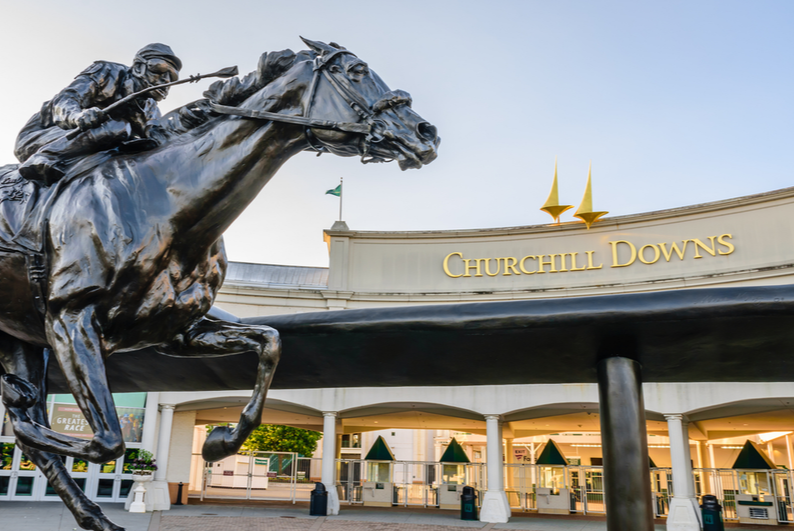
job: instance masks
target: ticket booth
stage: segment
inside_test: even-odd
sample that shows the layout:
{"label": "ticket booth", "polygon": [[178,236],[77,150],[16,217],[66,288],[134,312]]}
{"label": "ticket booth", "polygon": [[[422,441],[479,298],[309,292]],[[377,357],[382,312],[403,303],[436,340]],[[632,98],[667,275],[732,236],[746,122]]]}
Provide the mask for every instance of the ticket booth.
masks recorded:
{"label": "ticket booth", "polygon": [[365,457],[366,465],[366,478],[362,490],[362,501],[364,506],[372,506],[389,507],[393,505],[394,491],[392,480],[392,469],[395,458],[383,437],[379,436]]}
{"label": "ticket booth", "polygon": [[464,487],[468,482],[468,467],[466,466],[470,461],[462,446],[453,438],[440,459],[441,469],[441,481],[438,485],[438,501],[440,509],[460,510],[460,498]]}
{"label": "ticket booth", "polygon": [[739,493],[735,496],[736,510],[740,523],[763,525],[778,525],[776,506],[776,497],[774,493],[771,474],[766,471],[776,469],[775,463],[752,441],[747,440],[732,468],[737,470],[739,482]]}
{"label": "ticket booth", "polygon": [[551,438],[547,443],[536,461],[539,476],[536,491],[536,505],[539,513],[546,514],[569,514],[571,507],[569,490],[566,486],[566,468],[568,464],[560,448]]}

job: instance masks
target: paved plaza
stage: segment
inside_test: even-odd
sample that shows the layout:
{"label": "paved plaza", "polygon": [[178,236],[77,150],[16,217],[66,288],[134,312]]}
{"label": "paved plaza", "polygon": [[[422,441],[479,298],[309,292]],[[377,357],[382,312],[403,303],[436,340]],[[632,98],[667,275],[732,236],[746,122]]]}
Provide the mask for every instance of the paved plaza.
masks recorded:
{"label": "paved plaza", "polygon": [[[532,531],[602,531],[606,529],[605,519],[573,515],[566,516],[515,515],[510,522],[503,524],[487,524],[476,521],[460,521],[457,512],[426,509],[343,507],[340,515],[321,518],[309,516],[307,504],[287,504],[275,503],[252,506],[224,505],[200,505],[174,506],[171,511],[142,514],[133,514],[123,511],[123,504],[103,504],[103,510],[116,523],[125,527],[126,531],[360,531],[457,531],[462,528],[483,529],[510,529]],[[16,531],[76,531],[80,529],[62,502],[0,502],[0,528]],[[727,524],[727,529],[748,530],[792,530],[793,526],[763,526]],[[664,522],[658,521],[655,531],[665,531]]]}

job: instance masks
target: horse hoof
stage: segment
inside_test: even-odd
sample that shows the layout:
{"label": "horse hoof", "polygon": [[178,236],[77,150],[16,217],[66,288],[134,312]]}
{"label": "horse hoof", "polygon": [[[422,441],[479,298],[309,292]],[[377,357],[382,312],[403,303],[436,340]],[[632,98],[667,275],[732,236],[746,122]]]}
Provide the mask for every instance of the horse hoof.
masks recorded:
{"label": "horse hoof", "polygon": [[31,384],[25,380],[13,374],[5,374],[0,379],[0,393],[2,396],[2,402],[7,408],[28,409],[35,405],[37,401],[38,390]]}
{"label": "horse hoof", "polygon": [[234,445],[229,441],[232,431],[229,427],[221,426],[216,426],[208,436],[203,446],[202,455],[205,461],[214,462],[229,456],[237,452],[238,447],[233,447]]}

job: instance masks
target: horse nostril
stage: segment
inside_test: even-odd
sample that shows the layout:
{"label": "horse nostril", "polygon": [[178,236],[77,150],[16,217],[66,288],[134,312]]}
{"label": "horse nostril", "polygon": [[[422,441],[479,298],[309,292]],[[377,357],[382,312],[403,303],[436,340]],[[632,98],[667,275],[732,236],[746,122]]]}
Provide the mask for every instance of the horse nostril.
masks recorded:
{"label": "horse nostril", "polygon": [[437,131],[436,127],[427,122],[422,122],[417,125],[417,132],[419,136],[426,140],[431,141],[435,141],[437,137]]}

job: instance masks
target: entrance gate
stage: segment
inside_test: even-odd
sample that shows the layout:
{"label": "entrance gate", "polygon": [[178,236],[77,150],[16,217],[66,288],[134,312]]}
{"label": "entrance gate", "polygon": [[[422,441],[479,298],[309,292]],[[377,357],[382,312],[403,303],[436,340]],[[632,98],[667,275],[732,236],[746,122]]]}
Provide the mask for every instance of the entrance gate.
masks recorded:
{"label": "entrance gate", "polygon": [[[204,463],[200,495],[202,499],[220,499],[309,501],[311,491],[320,477],[321,459],[303,458],[289,452],[248,452],[214,463]],[[736,496],[740,494],[760,494],[772,503],[771,511],[780,523],[793,523],[793,470],[693,469],[694,486],[699,504],[704,493],[715,495],[723,508],[723,520],[738,521]],[[476,488],[479,506],[486,490],[486,466],[482,463],[462,464],[461,481],[451,483],[439,462],[397,461],[390,466],[390,481],[393,491],[392,506],[438,507],[440,503],[440,490],[465,484]],[[563,473],[554,475],[569,492],[571,513],[588,514],[605,514],[603,475],[602,466],[572,466],[561,467]],[[0,499],[59,499],[48,489],[44,492],[37,490],[33,480],[37,472],[26,468],[24,457],[12,448],[13,458],[0,456],[0,481]],[[543,478],[538,464],[506,464],[504,470],[505,490],[511,509],[525,512],[537,510],[536,490]],[[336,459],[337,489],[340,503],[349,504],[363,504],[362,491],[367,471],[365,460]],[[670,500],[674,494],[671,468],[651,468],[650,473],[653,506],[657,517],[667,517]],[[87,485],[98,480],[86,480],[85,475],[69,457],[67,462],[81,486],[85,485],[92,491],[100,485]],[[114,501],[123,500],[120,484],[113,487]]]}
{"label": "entrance gate", "polygon": [[200,499],[276,500],[281,501],[309,501],[310,493],[314,486],[312,480],[314,468],[320,470],[320,459],[316,459],[299,457],[297,453],[287,452],[243,452],[214,463],[204,462]]}

